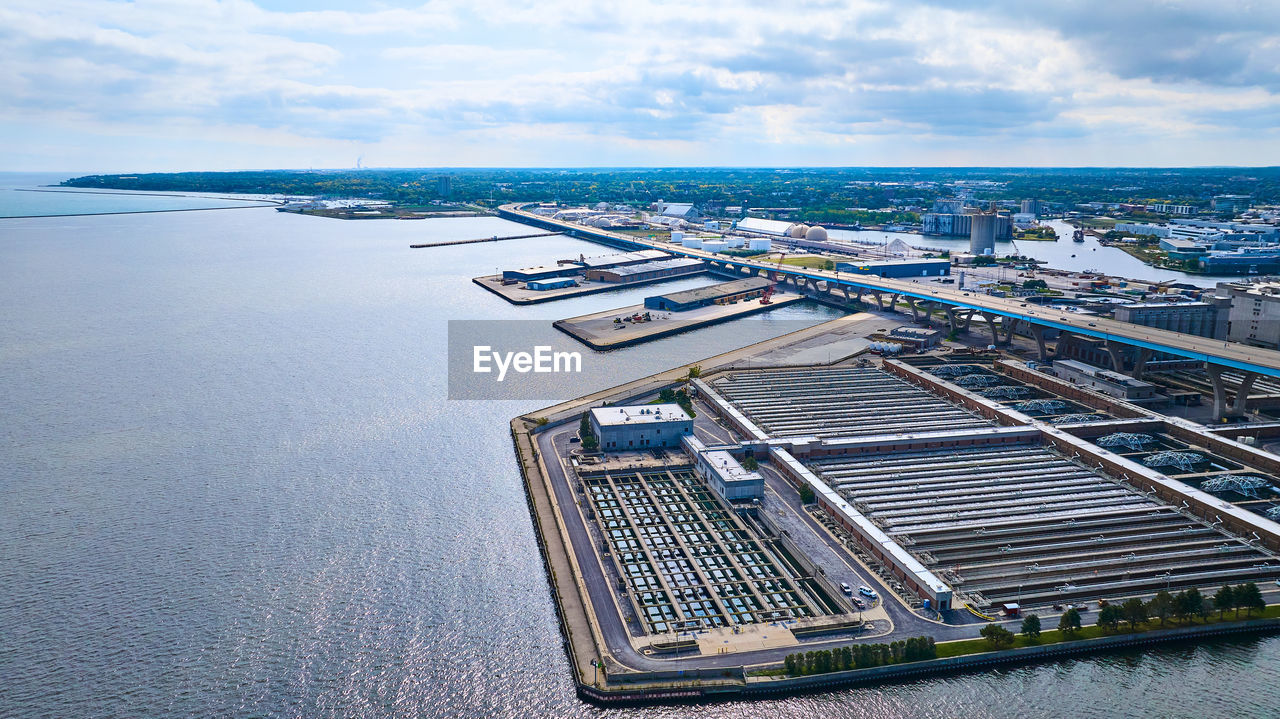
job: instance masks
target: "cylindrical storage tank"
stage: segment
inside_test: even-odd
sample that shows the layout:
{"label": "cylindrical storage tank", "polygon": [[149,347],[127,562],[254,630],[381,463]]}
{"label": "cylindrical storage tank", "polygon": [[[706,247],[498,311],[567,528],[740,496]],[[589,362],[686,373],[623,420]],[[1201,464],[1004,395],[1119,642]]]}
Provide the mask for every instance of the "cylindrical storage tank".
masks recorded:
{"label": "cylindrical storage tank", "polygon": [[684,233],[681,231],[671,231],[671,243],[681,243],[684,237]]}
{"label": "cylindrical storage tank", "polygon": [[702,242],[702,249],[709,252],[718,253],[728,248],[726,242],[716,240],[714,241],[708,241]]}
{"label": "cylindrical storage tank", "polygon": [[771,238],[752,238],[748,240],[748,249],[752,250],[767,251],[771,250]]}
{"label": "cylindrical storage tank", "polygon": [[983,213],[972,215],[970,239],[970,253],[976,255],[994,255],[996,224],[997,215]]}
{"label": "cylindrical storage tank", "polygon": [[790,237],[800,239],[805,237],[805,233],[809,230],[809,226],[802,224],[795,224],[789,228],[788,233]]}
{"label": "cylindrical storage tank", "polygon": [[739,237],[731,236],[723,238],[729,248],[738,248],[742,247],[744,242],[743,238]]}
{"label": "cylindrical storage tank", "polygon": [[807,229],[804,236],[805,240],[816,241],[826,241],[828,238],[828,234],[824,227],[818,226],[814,226]]}
{"label": "cylindrical storage tank", "polygon": [[682,238],[682,245],[684,248],[701,249],[703,245],[701,238],[686,236]]}

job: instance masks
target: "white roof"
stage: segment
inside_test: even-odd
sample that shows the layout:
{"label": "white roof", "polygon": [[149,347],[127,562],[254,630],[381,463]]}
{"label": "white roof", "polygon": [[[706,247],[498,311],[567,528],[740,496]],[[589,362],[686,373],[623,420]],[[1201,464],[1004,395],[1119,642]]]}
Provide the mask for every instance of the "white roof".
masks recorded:
{"label": "white roof", "polygon": [[687,421],[691,419],[677,403],[648,405],[605,407],[591,409],[591,413],[596,423],[602,427],[609,426],[619,426],[633,424],[651,424],[683,421]]}
{"label": "white roof", "polygon": [[757,472],[745,469],[729,452],[721,450],[713,450],[703,453],[706,461],[725,483],[745,481],[763,480],[763,476]]}
{"label": "white roof", "polygon": [[771,220],[756,218],[745,218],[737,222],[737,228],[740,230],[777,235],[785,235],[794,224],[789,222]]}

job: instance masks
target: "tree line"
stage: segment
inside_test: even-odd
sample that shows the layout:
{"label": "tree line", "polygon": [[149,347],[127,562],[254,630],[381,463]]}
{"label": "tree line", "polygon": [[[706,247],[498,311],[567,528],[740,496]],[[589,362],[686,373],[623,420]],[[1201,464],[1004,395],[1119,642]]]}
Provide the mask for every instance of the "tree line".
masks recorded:
{"label": "tree line", "polygon": [[788,654],[784,660],[784,668],[787,674],[794,676],[807,675],[868,668],[937,658],[935,640],[927,635],[889,643],[863,644]]}

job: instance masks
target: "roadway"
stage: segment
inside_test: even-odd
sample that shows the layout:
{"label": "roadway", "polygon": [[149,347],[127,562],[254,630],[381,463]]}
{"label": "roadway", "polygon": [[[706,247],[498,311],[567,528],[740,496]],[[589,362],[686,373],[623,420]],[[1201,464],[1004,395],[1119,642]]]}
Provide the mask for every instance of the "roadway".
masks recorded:
{"label": "roadway", "polygon": [[499,212],[504,218],[541,227],[556,227],[585,239],[597,238],[640,248],[657,249],[676,255],[711,261],[733,267],[761,270],[826,282],[830,285],[898,295],[1025,321],[1041,326],[1172,354],[1217,365],[1280,378],[1280,351],[1257,348],[1237,343],[1220,341],[1098,317],[1078,315],[1061,310],[1033,305],[1016,298],[1000,298],[954,288],[930,285],[905,279],[882,278],[868,275],[842,276],[839,272],[801,268],[721,255],[700,250],[550,219],[517,209],[515,205],[504,205]]}

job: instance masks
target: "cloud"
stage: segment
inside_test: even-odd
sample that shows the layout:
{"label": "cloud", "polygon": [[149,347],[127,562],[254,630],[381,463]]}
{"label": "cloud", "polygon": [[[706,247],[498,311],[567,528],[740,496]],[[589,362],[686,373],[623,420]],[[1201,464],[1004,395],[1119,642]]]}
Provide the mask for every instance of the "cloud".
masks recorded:
{"label": "cloud", "polygon": [[[0,84],[0,120],[45,138],[50,126],[99,135],[213,131],[259,144],[264,133],[297,146],[352,143],[402,148],[394,165],[484,140],[519,157],[540,151],[518,145],[540,137],[544,164],[555,164],[566,145],[654,153],[655,165],[694,157],[786,156],[788,146],[834,163],[856,164],[868,147],[912,164],[931,142],[970,148],[976,158],[1009,153],[1012,144],[1093,136],[1122,149],[1246,131],[1275,150],[1275,112],[1280,96],[1280,6],[1239,2],[1089,2],[812,0],[786,4],[717,0],[694,4],[636,0],[594,2],[489,0],[390,1],[367,11],[268,9],[250,0],[11,0],[0,7],[0,54],[7,62]],[[607,165],[610,156],[583,151]]]}

